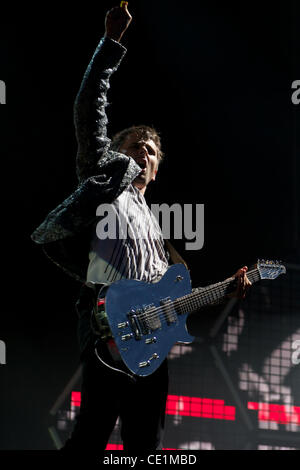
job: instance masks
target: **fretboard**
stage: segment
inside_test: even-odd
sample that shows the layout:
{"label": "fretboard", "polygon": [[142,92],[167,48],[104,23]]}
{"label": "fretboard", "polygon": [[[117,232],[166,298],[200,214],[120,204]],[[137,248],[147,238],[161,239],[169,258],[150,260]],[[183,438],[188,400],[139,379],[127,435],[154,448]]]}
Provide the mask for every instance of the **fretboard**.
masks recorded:
{"label": "fretboard", "polygon": [[[179,298],[174,301],[174,306],[178,314],[192,313],[196,311],[202,307],[210,304],[215,303],[225,298],[227,294],[233,292],[236,286],[236,278],[230,278],[226,280],[209,286],[204,288],[200,288],[195,290],[191,293]],[[256,268],[247,272],[247,276],[249,280],[252,284],[260,280],[260,276],[259,272],[257,268]]]}

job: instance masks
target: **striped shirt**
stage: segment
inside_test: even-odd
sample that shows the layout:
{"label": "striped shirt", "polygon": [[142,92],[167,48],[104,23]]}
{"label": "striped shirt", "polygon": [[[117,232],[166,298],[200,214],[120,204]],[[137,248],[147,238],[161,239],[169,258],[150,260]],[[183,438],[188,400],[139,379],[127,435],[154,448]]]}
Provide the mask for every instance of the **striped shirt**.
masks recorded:
{"label": "striped shirt", "polygon": [[164,247],[163,235],[156,219],[148,206],[142,193],[131,184],[109,207],[110,218],[101,217],[97,229],[97,233],[92,241],[89,256],[89,263],[87,275],[87,283],[102,283],[109,284],[123,278],[141,280],[145,282],[157,282],[167,270],[168,261]]}

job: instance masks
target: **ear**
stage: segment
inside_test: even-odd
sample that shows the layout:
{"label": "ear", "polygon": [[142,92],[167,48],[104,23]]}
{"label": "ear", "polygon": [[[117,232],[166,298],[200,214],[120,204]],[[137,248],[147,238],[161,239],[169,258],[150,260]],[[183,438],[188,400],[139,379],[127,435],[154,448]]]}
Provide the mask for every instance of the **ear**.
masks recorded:
{"label": "ear", "polygon": [[157,167],[153,174],[151,181],[155,181],[158,170],[158,169]]}

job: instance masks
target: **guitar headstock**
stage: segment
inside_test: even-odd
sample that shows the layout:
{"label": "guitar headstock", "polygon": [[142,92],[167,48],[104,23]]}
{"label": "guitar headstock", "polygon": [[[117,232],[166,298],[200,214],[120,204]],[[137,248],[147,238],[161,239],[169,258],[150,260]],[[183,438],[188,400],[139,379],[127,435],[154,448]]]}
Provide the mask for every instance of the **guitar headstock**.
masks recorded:
{"label": "guitar headstock", "polygon": [[284,274],[286,273],[286,269],[284,265],[279,261],[267,260],[258,260],[257,264],[257,268],[259,272],[261,279],[272,279],[270,280],[276,279],[279,275]]}

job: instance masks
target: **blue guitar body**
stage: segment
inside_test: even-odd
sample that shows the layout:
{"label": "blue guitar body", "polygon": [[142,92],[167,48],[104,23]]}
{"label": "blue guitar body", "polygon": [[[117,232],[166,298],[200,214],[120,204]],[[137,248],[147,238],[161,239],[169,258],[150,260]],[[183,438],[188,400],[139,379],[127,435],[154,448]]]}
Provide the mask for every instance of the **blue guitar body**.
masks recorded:
{"label": "blue guitar body", "polygon": [[105,302],[105,308],[110,328],[119,352],[123,361],[130,371],[139,376],[146,376],[152,374],[164,360],[172,347],[177,342],[190,343],[195,339],[188,332],[186,328],[186,319],[189,314],[178,314],[173,301],[191,293],[191,281],[189,273],[183,264],[176,264],[171,266],[159,282],[153,284],[135,280],[120,280],[110,286],[107,292]]}
{"label": "blue guitar body", "polygon": [[[199,289],[192,292],[190,274],[183,264],[175,264],[170,267],[160,281],[153,284],[135,280],[121,280],[111,285],[107,291],[105,301],[105,310],[111,332],[122,360],[130,371],[139,376],[146,376],[152,374],[164,360],[175,342],[190,343],[195,339],[188,332],[186,328],[186,319],[189,314],[198,310],[205,305],[213,304],[220,299],[226,299],[227,294],[236,290],[235,277],[228,278],[224,281]],[[255,268],[247,272],[248,279],[253,283],[263,279],[275,279],[281,274],[286,273],[286,268],[278,262],[262,260],[258,262]]]}

